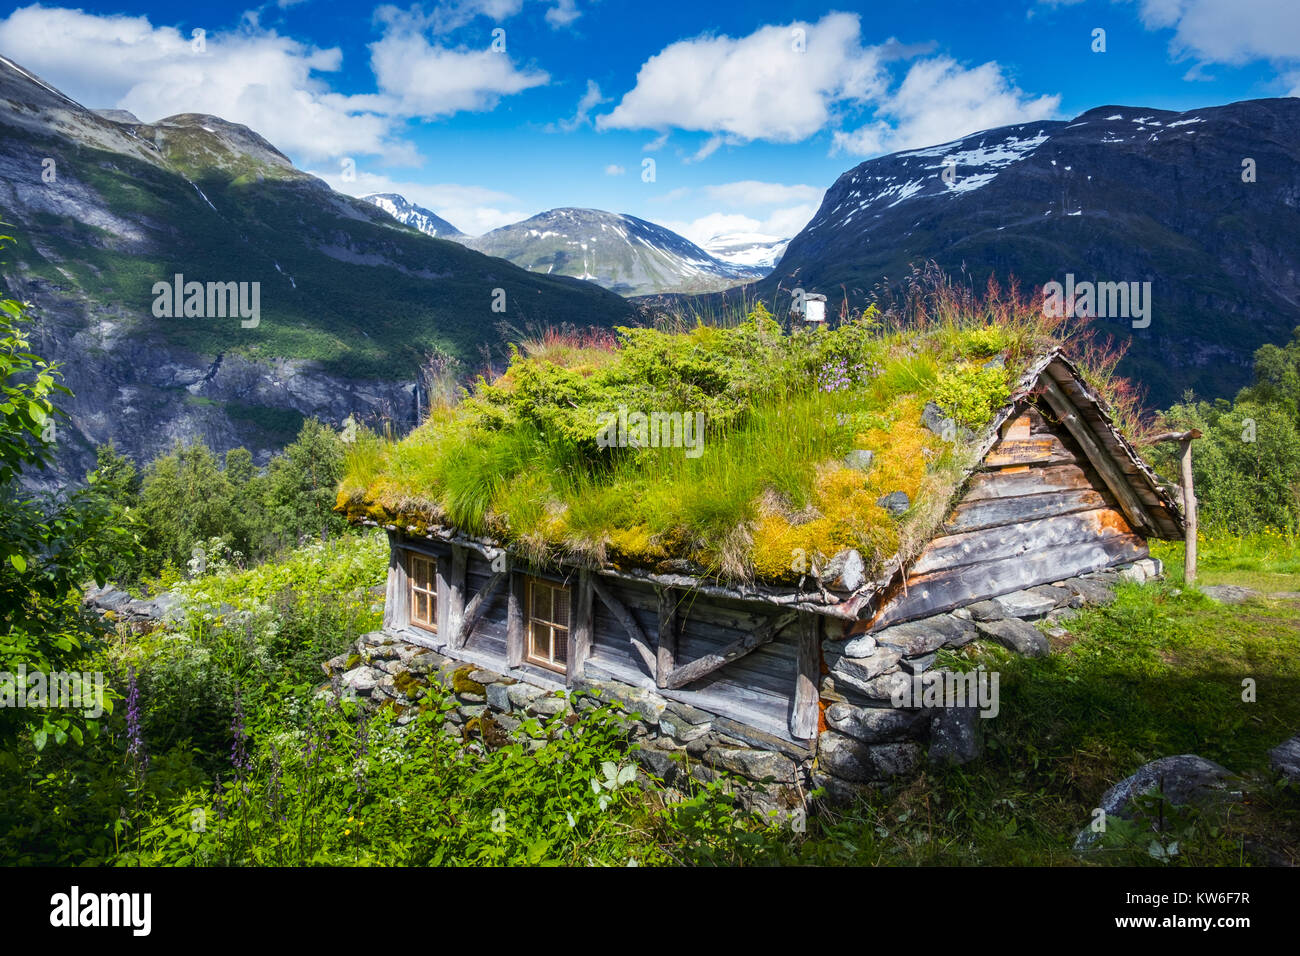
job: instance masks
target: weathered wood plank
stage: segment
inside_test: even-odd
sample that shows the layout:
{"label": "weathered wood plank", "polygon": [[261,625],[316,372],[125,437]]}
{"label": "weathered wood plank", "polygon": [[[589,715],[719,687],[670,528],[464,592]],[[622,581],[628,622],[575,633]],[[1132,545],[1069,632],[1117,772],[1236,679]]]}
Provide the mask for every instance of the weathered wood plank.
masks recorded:
{"label": "weathered wood plank", "polygon": [[575,677],[583,675],[586,662],[591,657],[593,642],[593,601],[592,574],[588,569],[581,569],[578,574],[578,579],[573,602],[570,609],[572,638],[571,659],[566,670],[566,682],[571,685]]}
{"label": "weathered wood plank", "polygon": [[678,636],[677,593],[669,588],[659,586],[656,590],[658,601],[658,621],[656,659],[656,685],[661,688],[666,687],[670,675],[676,666]]}
{"label": "weathered wood plank", "polygon": [[1002,440],[986,455],[980,466],[984,471],[1011,465],[1042,465],[1077,462],[1077,456],[1063,444],[1057,436],[1050,434],[1023,439]]}
{"label": "weathered wood plank", "polygon": [[1058,383],[1048,374],[1041,378],[1044,397],[1085,453],[1119,503],[1132,525],[1140,530],[1154,530],[1154,524],[1145,506],[1139,499],[1119,465],[1115,454],[1102,446],[1090,426],[1082,419],[1077,409]]}
{"label": "weathered wood plank", "polygon": [[1021,496],[1057,491],[1076,490],[1095,486],[1090,472],[1076,464],[1059,464],[1033,468],[1021,467],[1017,470],[1002,469],[978,474],[973,477],[969,490],[963,500],[972,501]]}
{"label": "weathered wood plank", "polygon": [[1027,411],[1014,418],[1006,421],[1001,428],[1000,437],[1004,440],[1018,440],[1030,438],[1032,423]]}
{"label": "weathered wood plank", "polygon": [[1132,533],[1132,529],[1121,513],[1112,508],[1101,508],[1071,514],[1014,523],[978,531],[943,536],[932,539],[909,570],[915,575],[1026,554],[1043,548]]}
{"label": "weathered wood plank", "polygon": [[766,624],[722,649],[694,660],[675,669],[667,678],[663,686],[670,689],[678,689],[711,673],[729,662],[747,654],[763,644],[773,640],[778,632],[795,620],[798,612],[790,611],[772,618]]}
{"label": "weathered wood plank", "polygon": [[1089,488],[1060,492],[1053,492],[1015,497],[960,502],[954,509],[943,526],[944,532],[953,533],[980,530],[1017,522],[1105,507],[1109,505],[1107,497],[1097,489]]}
{"label": "weathered wood plank", "polygon": [[592,576],[591,581],[595,595],[600,599],[607,609],[622,625],[645,665],[648,673],[652,675],[657,672],[657,658],[650,648],[650,642],[644,631],[625,605],[600,581],[599,576]]}
{"label": "weathered wood plank", "polygon": [[1104,568],[1114,564],[1137,560],[1148,555],[1145,539],[1135,535],[1120,535],[1092,541],[1042,549],[1035,553],[908,578],[906,593],[899,591],[872,624],[873,629],[904,621],[940,613],[978,600]]}
{"label": "weathered wood plank", "polygon": [[491,602],[497,590],[507,578],[508,572],[503,570],[494,574],[476,594],[465,609],[459,628],[453,632],[452,645],[457,648],[464,647],[475,626]]}
{"label": "weathered wood plank", "polygon": [[799,616],[799,653],[790,721],[791,735],[797,739],[810,740],[818,734],[820,667],[821,663],[820,642],[821,618],[812,614],[802,612]]}

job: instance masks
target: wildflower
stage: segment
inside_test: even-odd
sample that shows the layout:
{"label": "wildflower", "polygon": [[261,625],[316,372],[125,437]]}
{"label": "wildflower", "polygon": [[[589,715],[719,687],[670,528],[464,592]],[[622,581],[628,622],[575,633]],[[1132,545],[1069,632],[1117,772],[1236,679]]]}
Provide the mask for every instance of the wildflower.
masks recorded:
{"label": "wildflower", "polygon": [[233,738],[231,750],[231,757],[237,780],[242,780],[251,769],[251,762],[247,752],[247,735],[245,731],[244,715],[240,695],[236,693],[231,729]]}
{"label": "wildflower", "polygon": [[146,772],[149,760],[142,734],[139,689],[136,679],[134,666],[131,666],[128,675],[128,706],[127,713],[128,757],[137,776],[141,776]]}

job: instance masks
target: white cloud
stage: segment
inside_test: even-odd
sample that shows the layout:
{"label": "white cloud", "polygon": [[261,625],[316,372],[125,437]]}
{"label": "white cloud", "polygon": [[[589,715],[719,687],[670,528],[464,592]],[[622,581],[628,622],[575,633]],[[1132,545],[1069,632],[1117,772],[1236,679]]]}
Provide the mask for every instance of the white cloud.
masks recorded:
{"label": "white cloud", "polygon": [[745,37],[705,36],[674,42],[641,65],[636,84],[612,111],[596,118],[597,129],[683,129],[712,133],[686,162],[701,161],[723,146],[753,141],[796,142],[841,123],[846,111],[867,111],[873,119],[855,129],[839,128],[833,135],[833,150],[869,154],[946,141],[985,128],[1054,116],[1060,96],[1035,96],[1020,90],[995,61],[968,69],[945,55],[915,60],[894,90],[889,64],[928,52],[928,47],[906,47],[891,39],[870,47],[861,43],[859,15],[831,12],[815,23],[764,26]]}
{"label": "white cloud", "polygon": [[555,6],[547,10],[545,17],[546,22],[557,29],[571,24],[581,16],[581,11],[577,9],[576,0],[557,0]]}
{"label": "white cloud", "polygon": [[843,151],[859,155],[869,155],[943,143],[988,128],[1050,118],[1058,113],[1060,95],[1031,97],[1009,80],[995,61],[967,69],[948,57],[936,57],[914,63],[901,84],[879,104],[875,121],[853,131],[837,131],[833,137],[833,151]]}
{"label": "white cloud", "polygon": [[[746,37],[706,36],[675,42],[643,63],[635,85],[613,111],[597,118],[598,129],[660,129],[677,128],[735,136],[742,140],[801,141],[828,124],[834,104],[841,101],[862,102],[882,88],[881,51],[864,48],[859,41],[859,20],[856,14],[831,13],[815,23],[764,26]],[[802,30],[804,52],[797,51]]]}
{"label": "white cloud", "polygon": [[342,61],[340,50],[316,48],[257,26],[254,18],[247,18],[241,30],[206,34],[203,52],[195,52],[189,35],[169,26],[154,27],[145,16],[93,15],[80,11],[35,5],[16,10],[0,23],[0,48],[18,56],[22,64],[87,106],[125,108],[148,122],[181,112],[211,113],[255,129],[280,149],[311,160],[347,155],[377,155],[393,161],[415,161],[414,148],[398,139],[395,122],[383,113],[377,97],[334,94],[317,74],[338,71]]}
{"label": "white cloud", "polygon": [[376,17],[386,24],[384,36],[370,45],[372,69],[381,92],[394,100],[393,110],[404,115],[430,117],[445,116],[461,111],[491,110],[502,96],[514,94],[549,82],[549,74],[539,70],[517,68],[506,52],[497,52],[487,47],[481,49],[451,48],[431,42],[424,36],[420,16],[385,7]]}
{"label": "white cloud", "polygon": [[1253,60],[1300,61],[1300,4],[1293,0],[1138,0],[1141,20],[1148,29],[1174,29],[1171,48],[1175,55],[1192,57],[1201,61],[1240,65]]}
{"label": "white cloud", "polygon": [[611,164],[606,166],[604,171],[607,176],[620,176],[626,174],[626,169],[622,165]]}
{"label": "white cloud", "polygon": [[571,118],[547,127],[548,131],[560,130],[566,132],[570,132],[590,123],[590,114],[593,109],[607,99],[602,96],[599,86],[595,81],[588,79],[585,92],[577,104],[575,115]]}
{"label": "white cloud", "polygon": [[501,22],[519,13],[524,5],[523,0],[446,0],[432,6],[427,12],[421,6],[413,6],[405,10],[393,5],[384,5],[376,8],[374,14],[376,19],[382,22],[390,22],[399,19],[418,30],[429,30],[438,34],[449,33],[469,23],[477,17],[482,16],[497,22]]}
{"label": "white cloud", "polygon": [[337,191],[358,197],[375,193],[398,193],[412,202],[431,210],[465,233],[475,235],[528,218],[534,213],[519,210],[519,200],[510,194],[475,186],[455,184],[432,184],[396,181],[386,176],[358,170],[354,180],[345,181],[337,171],[311,170],[312,174],[320,177]]}

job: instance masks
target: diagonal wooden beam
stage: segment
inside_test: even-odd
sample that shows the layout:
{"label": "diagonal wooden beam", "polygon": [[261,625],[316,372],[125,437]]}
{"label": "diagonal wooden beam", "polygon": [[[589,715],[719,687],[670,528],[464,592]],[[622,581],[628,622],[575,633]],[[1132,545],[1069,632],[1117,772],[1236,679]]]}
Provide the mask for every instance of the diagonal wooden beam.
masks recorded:
{"label": "diagonal wooden beam", "polygon": [[472,630],[490,603],[496,591],[508,576],[508,571],[503,570],[494,574],[477,594],[473,598],[466,607],[459,627],[453,636],[453,646],[457,648],[464,647]]}
{"label": "diagonal wooden beam", "polygon": [[1075,406],[1051,375],[1045,373],[1040,377],[1044,390],[1044,396],[1058,417],[1082,448],[1116,498],[1133,528],[1152,532],[1156,530],[1152,518],[1108,452],[1100,446],[1088,425],[1082,420]]}
{"label": "diagonal wooden beam", "polygon": [[775,639],[777,633],[796,619],[798,612],[789,611],[771,619],[753,631],[716,652],[708,654],[675,669],[668,677],[664,685],[665,689],[678,689],[705,676],[732,661]]}
{"label": "diagonal wooden beam", "polygon": [[657,668],[656,655],[650,650],[650,643],[643,630],[632,615],[628,608],[601,583],[598,576],[592,575],[591,582],[593,590],[613,616],[620,622],[628,634],[632,644],[641,657],[650,675],[655,675]]}

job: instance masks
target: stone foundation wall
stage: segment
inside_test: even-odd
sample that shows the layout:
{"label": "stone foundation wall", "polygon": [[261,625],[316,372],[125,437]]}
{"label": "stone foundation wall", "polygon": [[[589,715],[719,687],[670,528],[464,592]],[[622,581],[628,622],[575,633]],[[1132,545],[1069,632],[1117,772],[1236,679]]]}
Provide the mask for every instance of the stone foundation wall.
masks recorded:
{"label": "stone foundation wall", "polygon": [[[566,691],[550,690],[456,660],[379,631],[364,635],[350,651],[323,665],[339,692],[398,711],[400,722],[435,682],[455,697],[447,732],[499,746],[529,717],[548,718],[598,706],[598,701],[618,701],[629,711],[628,736],[641,766],[671,786],[689,777],[709,781],[722,772],[740,778],[736,794],[757,812],[783,813],[805,804],[812,789],[824,788],[828,800],[840,801],[915,769],[924,761],[964,763],[978,756],[983,746],[977,707],[896,707],[893,698],[907,687],[916,688],[915,675],[947,673],[933,667],[938,652],[988,640],[1022,654],[1041,657],[1049,652],[1048,636],[1030,621],[1060,622],[1085,605],[1110,602],[1113,585],[1126,576],[1141,582],[1160,575],[1159,562],[1148,560],[1006,595],[943,614],[866,634],[823,640],[822,716],[816,751],[650,691],[619,682],[579,679]],[[746,787],[745,781],[764,783],[761,788]]]}
{"label": "stone foundation wall", "polygon": [[[810,749],[731,720],[621,682],[579,679],[568,690],[551,690],[456,660],[379,631],[363,635],[349,652],[327,661],[324,668],[339,692],[376,705],[395,709],[400,723],[434,683],[452,694],[456,706],[448,712],[448,732],[492,746],[505,743],[527,717],[550,718],[596,707],[604,702],[617,701],[628,711],[628,740],[639,745],[633,754],[643,768],[672,787],[689,777],[708,782],[723,772],[741,778],[736,794],[757,812],[783,814],[805,803],[813,756]],[[744,786],[745,781],[764,782],[761,789]],[[539,747],[543,741],[519,737]]]}

